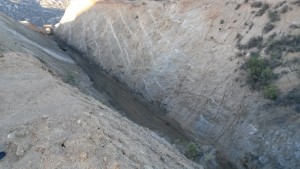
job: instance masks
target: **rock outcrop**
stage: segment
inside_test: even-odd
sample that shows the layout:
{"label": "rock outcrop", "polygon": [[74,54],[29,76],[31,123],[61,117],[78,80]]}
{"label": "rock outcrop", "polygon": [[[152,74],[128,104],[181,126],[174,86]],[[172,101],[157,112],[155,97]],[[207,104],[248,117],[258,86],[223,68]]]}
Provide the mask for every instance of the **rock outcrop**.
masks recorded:
{"label": "rock outcrop", "polygon": [[[263,2],[238,0],[233,1],[209,0],[129,1],[112,1],[93,2],[81,8],[76,3],[68,9],[55,31],[56,36],[81,52],[86,59],[99,65],[109,74],[138,96],[142,95],[140,99],[164,110],[161,116],[175,125],[179,125],[192,137],[200,143],[213,145],[219,151],[225,154],[239,168],[297,168],[300,164],[300,135],[299,131],[300,123],[299,106],[299,92],[300,88],[299,71],[299,51],[295,49],[294,53],[285,53],[286,57],[281,59],[279,63],[288,63],[292,58],[296,60],[292,65],[277,67],[273,70],[279,72],[285,69],[285,73],[278,73],[277,79],[273,82],[278,86],[281,95],[276,102],[264,98],[262,93],[251,89],[247,83],[247,71],[240,68],[245,61],[255,50],[244,47],[251,38],[258,36],[264,38],[263,42],[267,45],[269,35],[279,39],[287,34],[299,35],[299,2],[291,0],[284,2],[277,0],[267,0]],[[271,22],[274,12],[280,15],[281,20],[276,20],[265,27],[270,17]],[[292,94],[293,101],[281,102],[280,99]],[[241,53],[244,57],[239,57],[236,53]],[[295,25],[293,30],[291,25]]]}
{"label": "rock outcrop", "polygon": [[[0,19],[0,126],[0,151],[5,151],[8,155],[0,161],[0,169],[32,169],[36,168],[51,169],[57,168],[64,169],[70,168],[75,169],[92,169],[101,168],[105,169],[134,168],[176,168],[181,169],[204,168],[187,159],[163,139],[153,132],[138,125],[91,97],[82,93],[82,89],[87,93],[94,93],[88,77],[64,51],[60,50],[56,43],[48,37],[35,32],[1,14]],[[78,83],[80,91],[70,85],[63,82],[60,78]],[[75,74],[71,76],[68,72]],[[103,100],[107,99],[103,96]]]}

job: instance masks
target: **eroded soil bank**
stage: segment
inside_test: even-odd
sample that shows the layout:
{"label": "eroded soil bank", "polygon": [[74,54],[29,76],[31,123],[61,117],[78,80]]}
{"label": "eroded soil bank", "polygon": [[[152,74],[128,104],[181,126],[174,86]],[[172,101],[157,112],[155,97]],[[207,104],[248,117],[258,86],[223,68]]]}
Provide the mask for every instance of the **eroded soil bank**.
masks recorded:
{"label": "eroded soil bank", "polygon": [[[166,110],[160,115],[171,124],[182,128],[200,144],[210,144],[224,154],[240,168],[261,168],[265,169],[282,168],[297,168],[300,164],[299,130],[300,124],[299,103],[300,93],[300,72],[299,67],[300,37],[299,2],[295,0],[282,1],[278,0],[253,1],[235,0],[170,0],[156,1],[148,0],[142,1],[108,0],[99,1],[91,0],[83,6],[79,0],[68,8],[55,31],[55,35],[69,45],[83,53],[84,59],[97,66],[123,85],[131,92],[154,109],[158,107]],[[217,157],[217,154],[204,159]]]}
{"label": "eroded soil bank", "polygon": [[[182,153],[187,149],[180,141],[190,142],[180,131],[156,117],[147,108],[128,93],[117,83],[99,71],[95,71],[92,66],[81,60],[82,68],[76,65],[75,59],[80,57],[76,52],[66,47],[63,51],[52,37],[42,35],[27,28],[5,16],[0,14],[0,70],[1,128],[0,148],[7,152],[7,157],[1,161],[0,168],[51,168],[59,167],[64,168],[72,167],[77,168],[105,168],[105,166],[127,168],[164,167],[169,168],[202,168],[188,160],[172,146],[156,134],[162,136],[171,143],[179,143]],[[62,82],[66,82],[75,87],[74,88]],[[168,162],[168,158],[172,158],[173,162]],[[129,117],[133,121],[127,120],[125,116]],[[163,158],[165,152],[168,157]],[[155,162],[156,158],[162,162]],[[151,132],[148,128],[152,129],[155,133]],[[117,108],[112,107],[117,104]],[[134,124],[136,122],[142,126]]]}
{"label": "eroded soil bank", "polygon": [[164,115],[163,117],[164,111],[158,107],[154,109],[141,101],[118,82],[114,78],[110,76],[97,65],[86,60],[84,54],[80,54],[75,50],[58,40],[56,40],[62,50],[70,56],[89,76],[95,88],[99,91],[105,92],[109,98],[109,105],[110,105],[119,112],[134,122],[140,125],[150,129],[159,135],[164,138],[182,153],[186,155],[189,159],[194,161],[206,167],[215,169],[219,168],[226,169],[235,168],[235,165],[228,160],[225,155],[218,151],[210,145],[195,144],[195,140],[177,125],[168,121]]}
{"label": "eroded soil bank", "polygon": [[[24,169],[41,168],[49,169],[60,168],[64,169],[69,168],[110,168],[114,169],[123,168],[184,168],[188,169],[195,168],[203,169],[200,165],[196,164],[185,157],[173,146],[153,132],[129,120],[109,105],[110,99],[102,90],[96,91],[88,75],[68,56],[67,52],[62,51],[52,39],[24,27],[1,13],[0,18],[0,113],[0,149],[7,152],[7,156],[0,161],[0,168]],[[136,111],[145,111],[139,106]],[[76,55],[75,51],[70,53]],[[179,134],[175,136],[180,138]]]}

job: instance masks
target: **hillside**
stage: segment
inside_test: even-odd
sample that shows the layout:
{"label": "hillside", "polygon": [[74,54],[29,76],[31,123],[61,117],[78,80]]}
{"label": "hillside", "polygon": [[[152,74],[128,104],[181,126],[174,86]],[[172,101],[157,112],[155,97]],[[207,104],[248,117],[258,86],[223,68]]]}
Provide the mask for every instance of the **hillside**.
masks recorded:
{"label": "hillside", "polygon": [[[99,168],[108,169],[131,168],[176,168],[181,169],[204,168],[189,160],[165,140],[152,131],[134,123],[122,115],[109,105],[109,98],[101,91],[97,91],[93,86],[88,76],[74,61],[67,53],[61,50],[53,38],[35,32],[14,21],[5,15],[0,14],[0,129],[0,151],[5,151],[7,155],[0,162],[0,169],[58,169],[90,169]],[[74,51],[72,55],[78,55]]]}
{"label": "hillside", "polygon": [[300,13],[298,0],[290,0],[286,1],[274,0],[257,1],[251,0],[211,0],[121,1],[91,1],[83,5],[75,1],[67,10],[55,31],[56,36],[67,44],[80,51],[85,59],[97,65],[110,76],[122,84],[142,101],[150,106],[164,119],[173,125],[182,128],[198,145],[198,155],[206,151],[206,146],[210,146],[215,149],[210,155],[201,157],[193,160],[204,163],[211,160],[220,161],[219,154],[223,155],[238,168],[295,168],[299,167],[300,149],[299,145],[300,135],[299,131],[300,123],[300,77],[299,70],[300,22],[299,17]]}

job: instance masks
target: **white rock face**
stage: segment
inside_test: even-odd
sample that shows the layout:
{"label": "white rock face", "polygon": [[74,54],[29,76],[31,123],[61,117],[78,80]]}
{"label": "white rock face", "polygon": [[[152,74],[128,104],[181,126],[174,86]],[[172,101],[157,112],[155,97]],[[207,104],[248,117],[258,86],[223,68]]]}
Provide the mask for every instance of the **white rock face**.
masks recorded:
{"label": "white rock face", "polygon": [[[110,1],[98,2],[83,12],[67,13],[55,31],[56,36],[85,54],[86,59],[96,63],[130,90],[141,95],[149,102],[155,103],[167,112],[166,116],[170,121],[178,124],[201,143],[211,144],[224,153],[240,168],[246,167],[271,168],[294,168],[300,165],[294,154],[299,151],[296,145],[299,144],[300,137],[299,128],[299,115],[291,107],[277,105],[270,101],[263,99],[261,94],[250,90],[245,83],[245,73],[240,68],[245,59],[235,56],[239,51],[236,46],[238,33],[243,35],[242,43],[246,43],[251,37],[261,35],[263,27],[268,20],[267,11],[262,17],[256,17],[251,6],[252,0],[245,4],[243,0],[230,1],[212,0],[174,0],[172,1]],[[269,33],[263,36],[267,37],[274,32],[285,34],[289,32],[289,24],[294,23],[299,24],[300,11],[298,6],[288,1],[288,5],[294,9],[282,15],[277,27]],[[300,85],[299,77],[296,72],[291,71],[291,73],[283,77],[278,83],[282,92],[286,92]],[[269,0],[270,7],[273,8],[280,0],[273,1]],[[71,22],[63,22],[68,19],[68,15],[72,15]],[[71,11],[74,6],[70,6],[67,10]],[[251,21],[253,25],[249,28]],[[289,81],[282,79],[292,79]]]}

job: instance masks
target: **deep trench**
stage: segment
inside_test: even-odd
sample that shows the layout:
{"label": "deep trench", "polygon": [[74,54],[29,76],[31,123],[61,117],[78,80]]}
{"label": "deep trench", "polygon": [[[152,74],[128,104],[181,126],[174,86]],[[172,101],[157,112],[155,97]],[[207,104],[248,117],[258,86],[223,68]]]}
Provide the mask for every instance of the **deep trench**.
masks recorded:
{"label": "deep trench", "polygon": [[[136,123],[153,131],[161,137],[167,140],[170,144],[174,145],[179,151],[191,160],[205,166],[205,168],[218,169],[228,169],[237,168],[225,156],[222,152],[217,151],[217,158],[213,161],[201,162],[201,158],[208,155],[212,152],[201,152],[200,149],[201,145],[193,143],[200,143],[192,137],[192,136],[177,125],[165,117],[165,110],[160,109],[158,105],[154,105],[140,100],[142,96],[137,97],[119,82],[109,75],[98,65],[92,61],[88,60],[86,55],[69,46],[56,38],[55,39],[60,49],[72,58],[75,62],[89,77],[93,83],[93,87],[100,92],[106,93],[109,97],[109,106],[117,111],[135,123]],[[193,157],[189,156],[189,150],[188,143],[192,143],[197,146],[197,153]],[[93,95],[96,100],[97,96]]]}
{"label": "deep trench", "polygon": [[113,108],[132,121],[144,127],[148,128],[167,140],[169,143],[174,144],[178,143],[180,141],[193,141],[180,127],[173,125],[161,116],[158,115],[166,111],[158,108],[154,109],[149,105],[141,101],[125,87],[102,70],[100,66],[95,64],[91,61],[87,60],[84,54],[56,39],[56,41],[61,50],[67,54],[75,61],[77,65],[83,69],[85,73],[89,76],[91,81],[93,82],[93,86],[99,91],[106,93],[110,98],[110,104]]}

